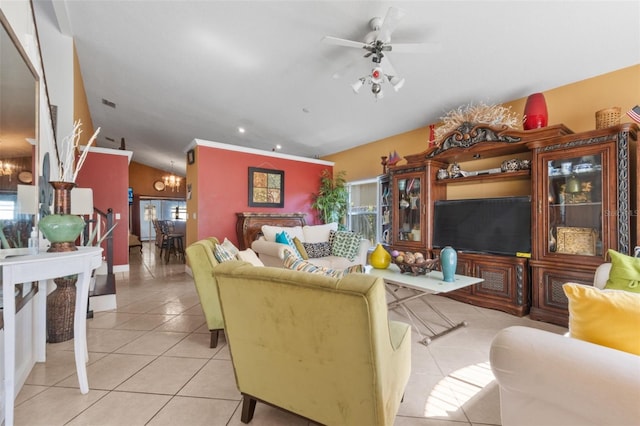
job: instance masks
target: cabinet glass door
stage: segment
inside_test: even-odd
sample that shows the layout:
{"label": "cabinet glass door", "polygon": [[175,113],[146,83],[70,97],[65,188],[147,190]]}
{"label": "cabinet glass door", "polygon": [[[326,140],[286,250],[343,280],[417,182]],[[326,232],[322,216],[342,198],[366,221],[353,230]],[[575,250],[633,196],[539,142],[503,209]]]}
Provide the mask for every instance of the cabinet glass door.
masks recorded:
{"label": "cabinet glass door", "polygon": [[422,207],[421,192],[421,179],[419,174],[414,176],[398,177],[394,188],[397,193],[393,200],[397,203],[396,210],[398,219],[397,221],[398,227],[396,236],[399,242],[420,242],[422,238],[422,234],[421,211]]}
{"label": "cabinet glass door", "polygon": [[547,249],[548,253],[554,253],[574,255],[603,256],[603,223],[606,212],[603,206],[603,187],[602,154],[546,160],[548,179],[548,210]]}

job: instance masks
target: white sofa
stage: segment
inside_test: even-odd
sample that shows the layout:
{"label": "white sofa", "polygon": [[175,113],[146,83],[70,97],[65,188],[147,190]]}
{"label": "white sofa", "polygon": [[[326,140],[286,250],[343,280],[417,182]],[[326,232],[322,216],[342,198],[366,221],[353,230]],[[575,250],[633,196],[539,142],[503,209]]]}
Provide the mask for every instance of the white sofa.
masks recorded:
{"label": "white sofa", "polygon": [[[637,400],[640,393],[640,356],[565,336],[529,327],[513,326],[500,331],[492,342],[490,354],[491,366],[500,388],[501,418],[503,426],[525,426],[614,425],[619,426],[640,424],[640,405]],[[603,288],[612,264],[603,264],[597,269],[594,281],[594,287]]]}
{"label": "white sofa", "polygon": [[[297,237],[302,243],[321,243],[329,241],[329,235],[331,230],[336,231],[338,227],[337,223],[320,225],[310,225],[290,227],[279,227],[267,225],[263,225],[262,230],[263,235],[253,242],[251,246],[252,250],[257,253],[261,261],[267,266],[284,267],[284,251],[288,249],[291,250],[289,246],[285,244],[275,242],[275,235],[284,230],[292,238]],[[309,262],[317,266],[326,267],[334,269],[343,269],[357,264],[366,265],[368,252],[371,245],[369,240],[363,239],[360,242],[360,246],[357,254],[353,260],[347,258],[332,255],[324,257],[312,258],[307,259]]]}

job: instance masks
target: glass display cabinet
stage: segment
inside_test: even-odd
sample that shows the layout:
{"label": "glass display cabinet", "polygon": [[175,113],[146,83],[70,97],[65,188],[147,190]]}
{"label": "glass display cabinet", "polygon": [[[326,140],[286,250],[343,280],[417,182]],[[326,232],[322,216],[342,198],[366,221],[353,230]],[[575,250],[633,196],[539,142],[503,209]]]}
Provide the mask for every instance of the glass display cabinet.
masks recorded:
{"label": "glass display cabinet", "polygon": [[389,174],[379,176],[379,213],[378,217],[379,223],[379,233],[380,241],[383,245],[387,245],[391,244],[392,208],[392,195]]}
{"label": "glass display cabinet", "polygon": [[603,182],[602,167],[603,153],[592,155],[576,157],[568,157],[552,160],[545,160],[548,167],[548,194],[547,213],[545,255],[553,253],[573,255],[595,256],[603,257],[603,235],[607,235],[606,228],[609,224],[606,220],[608,210],[603,207]]}
{"label": "glass display cabinet", "polygon": [[637,187],[635,176],[637,153],[637,126],[633,124],[624,124],[618,126],[534,142],[527,144],[533,150],[532,161],[532,257],[530,262],[532,277],[532,302],[530,318],[566,326],[568,319],[568,301],[562,288],[563,283],[570,282],[592,285],[595,269],[602,263],[608,261],[607,250],[612,249],[625,254],[631,254],[637,239],[636,221]]}
{"label": "glass display cabinet", "polygon": [[393,228],[394,235],[392,236],[394,246],[415,250],[422,249],[426,246],[424,228],[425,230],[425,220],[424,211],[425,207],[423,193],[424,175],[424,171],[406,172],[394,173],[392,181],[393,199],[393,210],[392,214]]}

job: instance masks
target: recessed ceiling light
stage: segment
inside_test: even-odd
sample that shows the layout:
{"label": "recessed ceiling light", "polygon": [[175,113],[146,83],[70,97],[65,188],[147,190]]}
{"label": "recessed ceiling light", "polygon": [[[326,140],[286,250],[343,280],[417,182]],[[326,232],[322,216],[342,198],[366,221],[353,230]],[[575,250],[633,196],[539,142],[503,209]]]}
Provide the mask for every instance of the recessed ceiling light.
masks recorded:
{"label": "recessed ceiling light", "polygon": [[238,127],[238,132],[241,133],[245,133],[245,128],[241,127]]}
{"label": "recessed ceiling light", "polygon": [[279,150],[283,147],[279,144],[277,144],[276,147],[277,150]]}

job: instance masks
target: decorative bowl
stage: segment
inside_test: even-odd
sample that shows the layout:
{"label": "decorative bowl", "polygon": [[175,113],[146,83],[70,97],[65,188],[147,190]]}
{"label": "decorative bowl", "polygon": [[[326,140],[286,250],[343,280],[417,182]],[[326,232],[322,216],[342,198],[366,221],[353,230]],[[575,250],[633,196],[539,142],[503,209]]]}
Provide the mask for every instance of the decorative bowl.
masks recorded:
{"label": "decorative bowl", "polygon": [[439,264],[439,258],[429,259],[425,259],[419,263],[408,263],[403,261],[399,262],[396,258],[391,259],[395,265],[396,264],[402,273],[409,273],[415,276],[420,275],[424,275],[429,272],[438,268]]}

